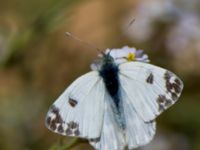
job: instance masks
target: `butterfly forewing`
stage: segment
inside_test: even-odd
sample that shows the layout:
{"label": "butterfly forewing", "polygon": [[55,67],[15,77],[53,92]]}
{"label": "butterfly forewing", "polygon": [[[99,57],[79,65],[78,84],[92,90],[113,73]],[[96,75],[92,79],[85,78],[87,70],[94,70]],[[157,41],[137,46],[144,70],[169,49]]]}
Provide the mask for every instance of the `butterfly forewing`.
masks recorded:
{"label": "butterfly forewing", "polygon": [[120,66],[120,80],[121,86],[124,92],[123,100],[128,98],[130,104],[138,115],[146,122],[149,122],[153,120],[162,112],[168,108],[176,102],[180,96],[181,92],[183,88],[183,84],[181,80],[174,74],[169,71],[159,67],[150,64],[139,62],[128,62],[130,63],[125,63],[121,65]]}
{"label": "butterfly forewing", "polygon": [[50,108],[46,118],[46,126],[54,132],[64,135],[71,136],[75,136],[90,139],[94,139],[100,137],[101,130],[103,122],[104,108],[104,98],[105,90],[103,82],[96,71],[94,71],[84,75],[80,77],[71,84],[55,102]]}

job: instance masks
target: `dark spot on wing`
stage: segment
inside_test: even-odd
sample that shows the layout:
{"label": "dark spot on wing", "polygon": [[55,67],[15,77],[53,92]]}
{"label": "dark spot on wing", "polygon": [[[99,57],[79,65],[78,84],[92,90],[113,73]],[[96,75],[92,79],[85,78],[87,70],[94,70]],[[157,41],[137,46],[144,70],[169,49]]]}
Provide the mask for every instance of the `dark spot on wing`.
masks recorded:
{"label": "dark spot on wing", "polygon": [[166,81],[166,88],[169,93],[173,88],[172,84],[168,81]]}
{"label": "dark spot on wing", "polygon": [[56,123],[61,123],[59,124],[63,123],[63,121],[60,115],[59,110],[58,108],[57,108],[53,105],[51,109],[52,109],[52,113],[56,114],[55,115],[55,120],[54,118],[55,122]]}
{"label": "dark spot on wing", "polygon": [[144,123],[148,124],[151,124],[155,122],[155,120],[151,120]]}
{"label": "dark spot on wing", "polygon": [[180,85],[179,85],[175,83],[173,83],[172,86],[174,89],[176,93],[180,93],[181,91],[181,89]]}
{"label": "dark spot on wing", "polygon": [[157,101],[159,103],[164,103],[165,99],[165,96],[163,95],[159,95]]}
{"label": "dark spot on wing", "polygon": [[80,135],[80,131],[78,129],[74,131],[74,134],[75,136],[79,136]]}
{"label": "dark spot on wing", "polygon": [[181,81],[180,80],[176,78],[175,81],[176,84],[180,86],[181,85]]}
{"label": "dark spot on wing", "polygon": [[172,92],[171,94],[172,96],[172,98],[175,102],[178,98],[178,97],[176,93]]}
{"label": "dark spot on wing", "polygon": [[69,135],[73,135],[71,136],[75,135],[73,136],[79,136],[80,134],[79,128],[79,124],[73,121],[72,121],[68,123],[67,124],[66,134]]}
{"label": "dark spot on wing", "polygon": [[146,82],[150,84],[153,84],[154,78],[153,74],[151,72],[150,75],[147,77]]}
{"label": "dark spot on wing", "polygon": [[90,142],[96,143],[100,142],[100,137],[96,138],[94,138],[90,139]]}
{"label": "dark spot on wing", "polygon": [[171,75],[169,71],[166,71],[164,75],[164,78],[169,81],[171,77]]}
{"label": "dark spot on wing", "polygon": [[70,129],[74,129],[79,127],[79,126],[76,122],[72,121],[68,123],[67,124]]}
{"label": "dark spot on wing", "polygon": [[71,129],[67,128],[66,131],[66,135],[72,135],[72,133],[73,133]]}
{"label": "dark spot on wing", "polygon": [[158,107],[159,112],[161,112],[165,110],[167,108],[172,105],[172,100],[171,100],[165,97],[167,96],[164,95],[159,95],[157,99]]}
{"label": "dark spot on wing", "polygon": [[63,133],[64,131],[63,126],[60,124],[58,127],[58,131],[59,133]]}
{"label": "dark spot on wing", "polygon": [[178,98],[182,90],[182,85],[181,81],[170,72],[168,71],[166,71],[164,75],[165,82],[166,88],[166,92],[171,94],[171,96],[172,100],[176,101]]}
{"label": "dark spot on wing", "polygon": [[159,112],[161,112],[165,110],[164,105],[165,100],[165,96],[163,95],[159,95],[157,99],[158,107]]}
{"label": "dark spot on wing", "polygon": [[57,126],[58,125],[62,124],[64,122],[62,118],[61,117],[60,112],[59,114],[59,109],[54,105],[53,104],[50,108],[49,112],[49,116],[47,117],[46,122],[50,129],[52,130],[56,130]]}
{"label": "dark spot on wing", "polygon": [[172,101],[168,99],[166,99],[165,104],[165,105],[167,108],[172,105]]}
{"label": "dark spot on wing", "polygon": [[56,124],[55,120],[52,120],[50,126],[50,127],[52,130],[56,130]]}
{"label": "dark spot on wing", "polygon": [[164,106],[159,104],[159,112],[163,112],[165,110]]}
{"label": "dark spot on wing", "polygon": [[68,102],[69,102],[69,104],[73,107],[74,107],[79,103],[75,100],[70,98]]}

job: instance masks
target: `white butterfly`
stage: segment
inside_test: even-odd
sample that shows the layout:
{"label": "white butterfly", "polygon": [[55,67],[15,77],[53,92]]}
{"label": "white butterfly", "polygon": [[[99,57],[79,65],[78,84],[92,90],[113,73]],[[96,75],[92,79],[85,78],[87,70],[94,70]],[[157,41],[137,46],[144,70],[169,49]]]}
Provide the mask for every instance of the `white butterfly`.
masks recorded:
{"label": "white butterfly", "polygon": [[142,50],[136,51],[134,48],[124,47],[121,49],[108,50],[100,56],[101,58],[97,64],[92,64],[92,71],[80,77],[71,84],[55,102],[50,108],[46,118],[46,126],[52,131],[63,135],[84,138],[88,139],[91,145],[97,150],[123,150],[127,146],[130,150],[146,144],[150,142],[154,136],[156,128],[155,124],[155,120],[158,115],[175,103],[180,96],[183,86],[182,81],[173,73],[165,69],[149,64],[148,56],[141,51]]}

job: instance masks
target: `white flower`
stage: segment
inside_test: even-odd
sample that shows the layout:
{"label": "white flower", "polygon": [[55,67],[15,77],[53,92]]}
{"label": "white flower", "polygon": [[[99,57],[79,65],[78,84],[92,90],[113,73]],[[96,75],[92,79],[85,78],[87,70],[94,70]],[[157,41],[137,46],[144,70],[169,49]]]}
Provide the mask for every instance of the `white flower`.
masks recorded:
{"label": "white flower", "polygon": [[[149,62],[148,55],[147,55],[142,51],[144,50],[136,50],[135,48],[131,48],[127,46],[125,46],[120,49],[106,49],[105,54],[109,54],[108,53],[113,57],[114,61],[117,65],[127,62],[134,61],[138,61],[147,63]],[[99,70],[101,66],[101,61],[96,61],[95,63],[91,64],[91,69],[94,70]],[[98,56],[101,58],[104,56],[100,55]]]}
{"label": "white flower", "polygon": [[110,52],[110,54],[114,59],[116,64],[119,64],[124,63],[130,61],[136,61],[147,62],[145,63],[149,62],[148,56],[145,54],[144,54],[143,50],[136,50],[135,48],[131,48],[127,46],[125,46],[120,49],[106,49],[106,54]]}

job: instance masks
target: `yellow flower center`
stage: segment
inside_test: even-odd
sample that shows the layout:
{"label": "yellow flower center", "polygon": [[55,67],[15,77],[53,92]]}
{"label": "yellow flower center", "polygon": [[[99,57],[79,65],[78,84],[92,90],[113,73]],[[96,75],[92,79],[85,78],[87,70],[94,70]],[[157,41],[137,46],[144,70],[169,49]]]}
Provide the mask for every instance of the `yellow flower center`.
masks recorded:
{"label": "yellow flower center", "polygon": [[127,60],[130,61],[134,61],[135,59],[135,53],[129,53],[127,57]]}

